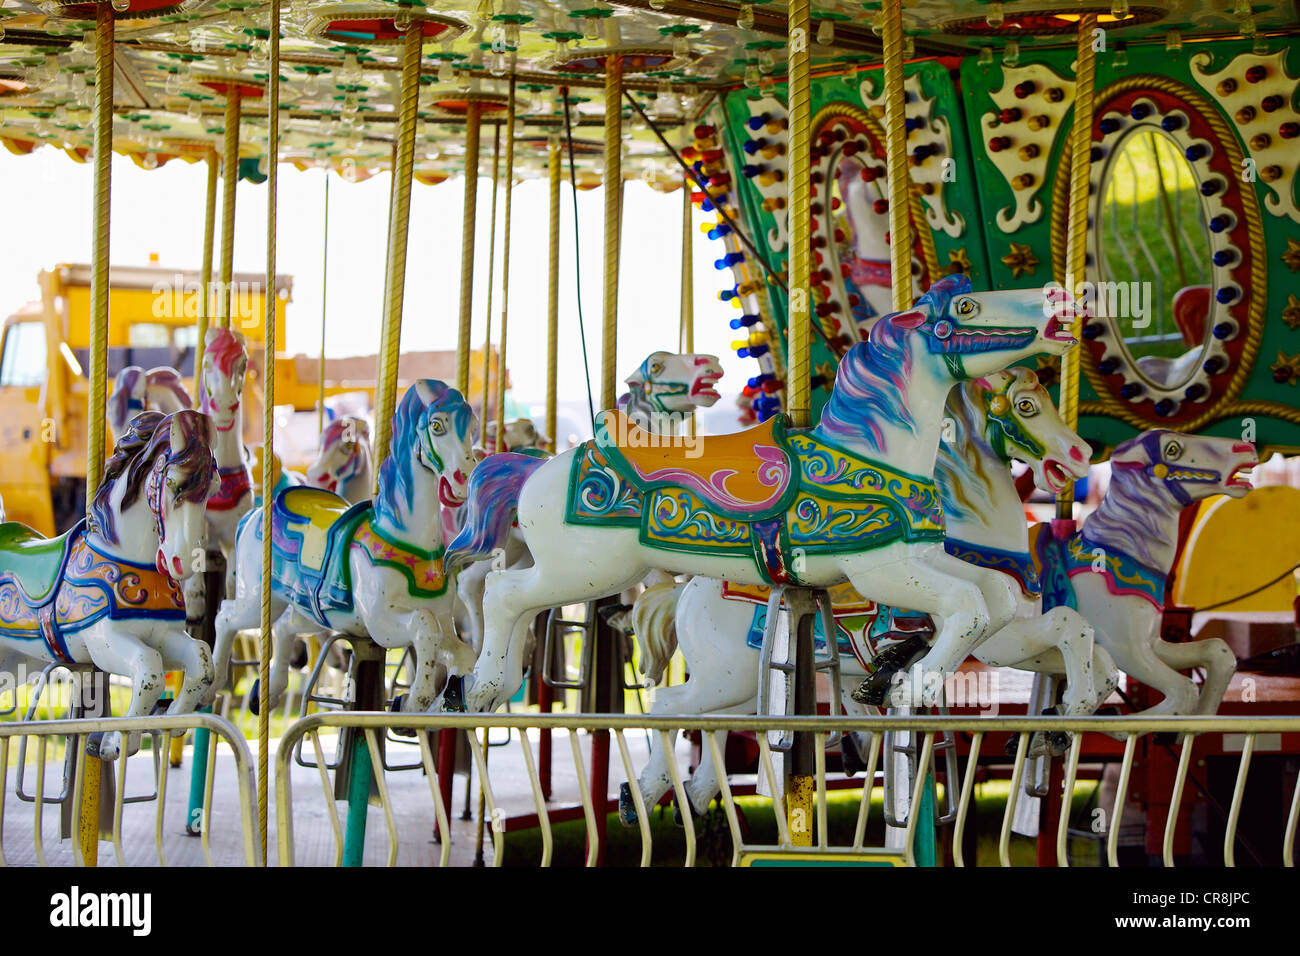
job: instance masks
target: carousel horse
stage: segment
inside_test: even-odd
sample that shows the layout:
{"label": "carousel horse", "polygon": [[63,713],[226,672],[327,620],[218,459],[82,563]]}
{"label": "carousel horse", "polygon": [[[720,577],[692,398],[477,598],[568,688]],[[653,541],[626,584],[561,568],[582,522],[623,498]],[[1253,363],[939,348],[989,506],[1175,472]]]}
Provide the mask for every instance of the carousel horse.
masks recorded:
{"label": "carousel horse", "polygon": [[[417,665],[403,710],[426,711],[434,701],[442,668],[455,675],[467,673],[474,663],[472,648],[458,639],[452,618],[454,578],[444,563],[445,541],[441,510],[463,504],[468,476],[475,464],[470,438],[477,428],[473,411],[458,391],[437,380],[423,379],[410,386],[394,414],[390,454],[380,467],[376,499],[353,504],[334,493],[311,487],[293,487],[280,491],[272,501],[273,541],[273,665],[269,697],[274,707],[287,689],[291,642],[296,634],[326,629],[357,637],[366,636],[385,649],[412,647]],[[259,626],[261,598],[262,516],[259,508],[241,522],[237,537],[235,595],[223,604],[217,617],[214,659],[220,681],[226,677],[235,632]]]}
{"label": "carousel horse", "polygon": [[[1216,638],[1172,644],[1159,638],[1166,580],[1175,560],[1180,511],[1197,501],[1220,494],[1241,498],[1252,489],[1251,481],[1241,474],[1259,463],[1254,445],[1239,440],[1156,429],[1118,445],[1111,457],[1111,482],[1101,504],[1074,533],[1058,536],[1050,524],[1035,527],[1031,543],[1043,585],[1045,607],[1062,605],[1078,609],[1094,627],[1097,639],[1123,672],[1160,692],[1165,698],[1139,716],[1215,714],[1236,668],[1236,658],[1226,643]],[[1207,675],[1201,688],[1178,671],[1203,666]]]}
{"label": "carousel horse", "polygon": [[482,448],[485,455],[495,454],[498,450],[522,452],[529,451],[546,451],[549,439],[539,431],[533,421],[527,418],[518,418],[505,423],[505,448],[497,449],[497,426],[495,421],[488,421],[486,428],[486,438]]}
{"label": "carousel horse", "polygon": [[[816,428],[788,430],[780,415],[748,431],[694,441],[669,441],[638,428],[619,411],[605,412],[593,441],[519,471],[524,480],[500,493],[517,501],[517,524],[535,564],[529,569],[494,571],[487,580],[485,638],[465,700],[472,710],[493,711],[521,686],[523,634],[535,613],[547,608],[592,600],[623,590],[656,568],[755,585],[772,584],[826,587],[848,580],[867,598],[940,616],[943,622],[938,638],[919,666],[942,683],[985,637],[1012,620],[1020,593],[1003,575],[966,564],[933,546],[943,539],[943,514],[933,477],[947,393],[956,382],[988,375],[1032,354],[1063,353],[1076,342],[1058,316],[1071,302],[1063,291],[1021,290],[972,294],[968,277],[957,273],[937,282],[910,310],[880,318],[867,341],[851,347],[840,365],[832,395]],[[449,561],[481,558],[497,545],[493,529],[476,528],[472,519],[447,554]]]}
{"label": "carousel horse", "polygon": [[321,434],[317,458],[308,468],[303,478],[302,484],[335,493],[354,504],[372,496],[373,462],[371,450],[369,426],[362,418],[342,417],[329,423]]}
{"label": "carousel horse", "polygon": [[168,415],[194,406],[191,397],[184,387],[179,372],[169,367],[156,367],[147,371],[138,366],[128,366],[118,373],[107,403],[107,423],[115,441],[122,436],[131,418],[144,410],[156,410]]}
{"label": "carousel horse", "polygon": [[[890,257],[888,200],[875,167],[866,166],[856,159],[842,159],[836,173],[848,241],[841,245],[839,256],[844,284],[852,316],[861,337],[865,338],[870,325],[880,316],[892,311],[892,278]],[[914,280],[914,296],[921,293]]]}
{"label": "carousel horse", "polygon": [[[203,535],[205,503],[218,483],[209,419],[196,411],[183,410],[168,416],[149,410],[130,420],[105,468],[102,484],[91,501],[90,515],[61,537],[46,540],[19,522],[0,526],[0,648],[43,662],[90,663],[104,672],[131,677],[133,694],[124,716],[135,717],[151,714],[163,693],[165,671],[182,670],[184,681],[167,714],[191,713],[211,687],[213,672],[208,648],[185,631],[185,608],[180,583],[193,574],[192,555]],[[112,760],[122,751],[122,734],[112,731],[99,740],[98,756]],[[130,734],[125,746],[128,755],[139,749],[140,734]]]}
{"label": "carousel horse", "polygon": [[[658,351],[651,353],[625,381],[630,391],[620,402],[629,418],[651,434],[674,435],[695,409],[711,407],[720,397],[714,386],[724,373],[715,355]],[[493,558],[478,560],[459,570],[457,578],[460,601],[459,618],[463,633],[469,634],[476,652],[482,647],[484,587],[487,575],[493,570],[524,568],[531,563],[525,543],[518,533],[498,528],[502,551]],[[519,479],[519,475],[532,467],[522,455],[490,455],[471,477],[471,485],[482,490],[471,494],[468,506],[459,513],[465,524],[480,527],[514,519],[513,508],[496,506],[515,501],[509,490]],[[477,513],[486,506],[491,514]],[[505,490],[505,496],[497,495],[497,490]]]}
{"label": "carousel horse", "polygon": [[215,432],[214,449],[220,480],[219,490],[208,500],[203,548],[208,552],[220,552],[226,563],[224,593],[208,598],[202,574],[187,579],[185,595],[189,626],[196,629],[205,618],[210,598],[216,606],[233,591],[234,583],[233,562],[237,524],[252,507],[253,499],[251,474],[242,440],[241,400],[247,366],[244,335],[227,327],[208,328],[199,380],[200,411],[211,418]]}
{"label": "carousel horse", "polygon": [[[1033,371],[1019,367],[956,386],[945,407],[950,427],[941,444],[935,468],[946,522],[945,551],[970,563],[998,570],[1014,581],[1021,598],[1015,619],[983,642],[973,653],[983,663],[1066,676],[1065,715],[1081,716],[1093,714],[1114,688],[1118,677],[1107,653],[1094,645],[1091,626],[1075,610],[1063,606],[1041,613],[1041,586],[1029,552],[1029,530],[1009,466],[1013,458],[1030,465],[1037,487],[1053,495],[1088,473],[1089,448],[1062,420]],[[648,673],[661,672],[679,641],[690,678],[682,685],[657,689],[652,714],[755,713],[757,698],[756,676],[766,619],[768,588],[732,588],[727,582],[698,578],[680,588],[675,618],[664,616],[663,601],[653,590],[645,593],[646,610],[634,607],[630,620],[643,647],[642,662]],[[866,677],[887,634],[906,634],[895,626],[902,615],[873,605],[843,586],[832,593],[843,676]],[[651,758],[636,782],[649,805],[654,805],[672,784],[667,765],[671,753],[658,738],[651,740]],[[717,790],[717,769],[707,751],[686,788],[692,807],[706,807]],[[1069,738],[1036,735],[1030,755],[1063,751]],[[869,739],[845,738],[846,763],[861,766]],[[635,807],[626,783],[620,797],[620,816],[624,823],[635,823]],[[919,633],[934,633],[930,622],[901,641],[925,645]],[[857,701],[845,700],[846,713],[867,713]],[[816,629],[820,657],[826,650],[820,620]]]}

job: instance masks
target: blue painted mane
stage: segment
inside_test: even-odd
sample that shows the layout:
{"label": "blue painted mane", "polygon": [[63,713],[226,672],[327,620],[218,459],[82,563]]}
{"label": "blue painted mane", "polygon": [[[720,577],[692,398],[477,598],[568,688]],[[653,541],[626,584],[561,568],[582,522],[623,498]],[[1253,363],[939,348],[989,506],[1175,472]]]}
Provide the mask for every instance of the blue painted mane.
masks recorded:
{"label": "blue painted mane", "polygon": [[[906,404],[905,390],[911,371],[915,327],[892,321],[894,314],[879,319],[872,328],[868,340],[855,345],[845,354],[838,369],[831,398],[823,410],[816,433],[834,442],[863,445],[877,452],[885,452],[883,426],[890,425],[915,434],[916,424]],[[925,312],[928,322],[945,315],[952,297],[970,291],[970,279],[963,274],[955,274],[936,282],[917,302],[916,311]]]}
{"label": "blue painted mane", "polygon": [[[431,415],[441,412],[450,413],[453,428],[459,438],[467,435],[473,415],[472,410],[459,391],[438,380],[422,379],[412,384],[405,393],[393,417],[391,435],[390,452],[380,467],[375,509],[379,516],[395,528],[404,529],[404,523],[397,514],[397,507],[411,508],[414,500],[415,487],[412,469],[416,448],[429,424]],[[425,451],[432,455],[432,450],[426,442]]]}

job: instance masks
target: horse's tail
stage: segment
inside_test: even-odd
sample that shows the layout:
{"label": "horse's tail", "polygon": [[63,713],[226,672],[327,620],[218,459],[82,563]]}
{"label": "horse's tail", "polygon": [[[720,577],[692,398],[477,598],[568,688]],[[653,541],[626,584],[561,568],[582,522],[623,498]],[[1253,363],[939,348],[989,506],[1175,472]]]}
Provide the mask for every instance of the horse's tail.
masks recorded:
{"label": "horse's tail", "polygon": [[629,623],[638,643],[642,673],[652,682],[658,683],[677,648],[676,611],[679,596],[684,586],[671,580],[647,587],[635,602],[630,613]]}
{"label": "horse's tail", "polygon": [[517,513],[520,494],[526,479],[547,461],[527,455],[508,453],[498,453],[489,456],[476,465],[468,480],[464,518],[461,529],[449,546],[444,559],[447,566],[452,568],[489,557],[495,549],[504,547]]}

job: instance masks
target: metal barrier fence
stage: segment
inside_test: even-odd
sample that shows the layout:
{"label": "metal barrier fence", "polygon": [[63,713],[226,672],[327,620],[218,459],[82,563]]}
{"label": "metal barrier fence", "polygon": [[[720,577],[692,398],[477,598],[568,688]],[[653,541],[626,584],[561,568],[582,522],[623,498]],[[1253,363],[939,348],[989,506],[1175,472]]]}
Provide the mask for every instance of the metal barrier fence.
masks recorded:
{"label": "metal barrier fence", "polygon": [[[1211,733],[1243,736],[1223,845],[1223,865],[1233,866],[1243,798],[1258,734],[1300,734],[1300,718],[1140,718],[1118,717],[1063,718],[815,717],[663,717],[596,715],[484,714],[455,715],[329,712],[303,717],[285,731],[275,761],[278,859],[282,866],[295,864],[291,762],[317,767],[333,830],[336,864],[342,860],[344,837],[320,737],[321,730],[351,728],[365,737],[371,753],[378,753],[382,734],[400,727],[414,732],[429,790],[431,815],[442,835],[439,863],[447,866],[451,853],[450,811],[441,794],[430,735],[434,731],[464,732],[481,784],[487,819],[497,820],[499,809],[480,731],[500,729],[516,732],[541,839],[540,865],[551,865],[554,843],[550,814],[528,730],[567,731],[585,824],[588,867],[599,857],[598,808],[591,799],[578,731],[612,733],[627,781],[635,781],[640,768],[633,765],[626,733],[632,731],[657,735],[666,748],[672,731],[698,731],[717,767],[724,766],[719,731],[754,732],[758,750],[758,776],[769,792],[779,794],[782,786],[769,738],[772,731],[815,732],[815,826],[810,846],[796,846],[785,812],[774,812],[778,842],[769,846],[745,845],[732,784],[719,773],[720,797],[733,847],[732,864],[791,855],[828,860],[915,865],[914,838],[919,814],[910,812],[890,846],[866,846],[865,838],[885,732],[906,736],[925,773],[913,772],[909,807],[922,806],[923,787],[933,779],[936,735],[971,734],[965,773],[960,782],[948,778],[949,798],[958,787],[952,845],[956,866],[966,865],[962,849],[981,747],[989,734],[1012,734],[1017,742],[1011,773],[1011,796],[1019,793],[1025,775],[1032,734],[1061,731],[1071,734],[1071,744],[1063,759],[1064,794],[1074,793],[1085,735],[1104,734],[1124,743],[1106,845],[1107,863],[1117,866],[1118,838],[1139,739],[1145,734],[1179,734],[1181,748],[1163,836],[1164,865],[1174,865],[1174,839],[1195,740]],[[835,846],[829,840],[826,759],[829,734],[870,733],[869,755],[851,843]],[[400,840],[386,769],[375,774],[375,786],[387,828],[388,865],[396,865]],[[640,865],[651,865],[654,850],[649,813],[638,787],[631,786],[641,843]],[[1291,795],[1282,846],[1282,863],[1292,867],[1300,803],[1299,783]],[[1008,799],[998,836],[998,861],[1011,866],[1010,839],[1016,799]],[[1068,865],[1069,813],[1062,812],[1055,833],[1057,865]],[[689,811],[682,813],[687,867],[696,863],[696,822]],[[667,766],[678,807],[688,808],[683,770],[673,758]],[[490,826],[494,866],[503,864],[505,828]],[[301,758],[301,746],[308,740],[316,758],[314,765]]]}
{"label": "metal barrier fence", "polygon": [[[155,803],[153,832],[157,865],[167,865],[164,841],[167,800],[167,745],[171,731],[204,728],[210,731],[206,790],[201,829],[201,844],[205,863],[213,866],[210,833],[218,740],[225,742],[232,754],[239,803],[237,817],[241,832],[241,853],[244,865],[259,865],[262,857],[256,835],[254,788],[250,750],[243,736],[229,720],[212,714],[192,713],[187,715],[134,718],[104,718],[0,722],[0,865],[7,865],[4,844],[9,773],[14,773],[17,800],[33,804],[31,834],[36,864],[47,865],[44,828],[45,809],[51,805],[76,809],[81,804],[84,770],[84,742],[90,734],[113,732],[146,734],[152,743],[132,757],[105,763],[104,777],[111,775],[117,789],[112,811],[111,840],[117,865],[126,866],[123,813],[125,804]],[[143,761],[151,762],[155,778],[151,794],[127,796],[128,768]],[[48,793],[46,763],[53,740],[55,750],[64,750],[64,779],[58,795]],[[83,865],[79,840],[71,839],[74,864]],[[11,741],[18,740],[15,765],[10,767]],[[34,778],[29,794],[26,783],[29,776]],[[28,752],[34,752],[34,760],[28,760]]]}

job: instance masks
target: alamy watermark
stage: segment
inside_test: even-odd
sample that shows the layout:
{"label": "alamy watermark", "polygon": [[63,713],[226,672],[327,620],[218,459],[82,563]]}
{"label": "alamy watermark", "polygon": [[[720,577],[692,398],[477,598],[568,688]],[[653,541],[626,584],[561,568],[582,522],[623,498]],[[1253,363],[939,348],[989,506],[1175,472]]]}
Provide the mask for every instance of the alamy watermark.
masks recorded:
{"label": "alamy watermark", "polygon": [[[1112,281],[1095,282],[1087,280],[1076,283],[1070,274],[1063,285],[1052,280],[1044,285],[1044,315],[1050,317],[1054,315],[1061,320],[1096,317],[1128,320],[1134,330],[1146,329],[1151,323],[1154,299],[1153,283],[1143,281],[1116,282]],[[1070,295],[1061,295],[1068,291]]]}

